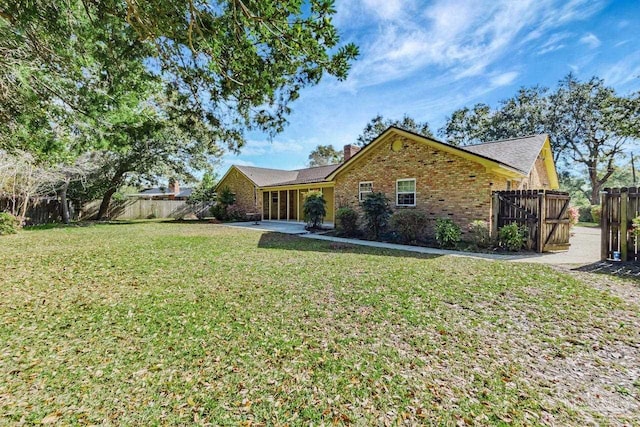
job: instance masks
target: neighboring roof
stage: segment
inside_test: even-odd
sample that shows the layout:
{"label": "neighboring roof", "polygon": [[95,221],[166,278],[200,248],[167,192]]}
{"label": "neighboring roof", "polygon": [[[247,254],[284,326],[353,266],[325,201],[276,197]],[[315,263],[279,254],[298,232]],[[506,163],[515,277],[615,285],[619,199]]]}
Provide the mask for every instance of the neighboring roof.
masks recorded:
{"label": "neighboring roof", "polygon": [[234,166],[257,186],[262,187],[286,185],[303,184],[323,182],[327,176],[333,172],[339,165],[338,164],[294,170],[290,171],[247,166]]}
{"label": "neighboring roof", "polygon": [[189,197],[194,189],[190,188],[181,188],[179,193],[175,194],[168,191],[168,188],[164,187],[157,187],[153,188],[149,188],[144,190],[139,193],[135,194],[131,194],[130,196],[147,196],[151,197],[158,196],[169,196],[173,195],[176,197]]}
{"label": "neighboring roof", "polygon": [[543,134],[535,135],[477,144],[460,147],[465,150],[489,158],[491,158],[520,170],[526,174],[531,170],[549,135]]}

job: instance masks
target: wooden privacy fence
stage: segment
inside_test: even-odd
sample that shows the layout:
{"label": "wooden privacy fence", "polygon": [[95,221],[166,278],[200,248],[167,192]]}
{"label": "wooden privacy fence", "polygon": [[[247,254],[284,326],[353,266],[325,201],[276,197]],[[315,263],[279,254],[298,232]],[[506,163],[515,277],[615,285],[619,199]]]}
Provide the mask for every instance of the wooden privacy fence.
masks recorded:
{"label": "wooden privacy fence", "polygon": [[[208,204],[205,208],[204,205],[188,205],[184,200],[159,200],[137,199],[126,199],[124,200],[112,201],[107,212],[107,218],[114,220],[126,220],[139,219],[162,218],[181,218],[188,215],[196,215],[201,213],[199,211],[208,209]],[[101,202],[99,199],[85,204],[82,208],[81,219],[90,219],[96,216]]]}
{"label": "wooden privacy fence", "polygon": [[569,212],[570,195],[565,192],[546,190],[518,190],[516,191],[503,191],[493,192],[492,213],[492,235],[496,236],[499,228],[509,224],[516,223],[527,228],[529,246],[538,252],[565,250],[569,248],[570,227]]}
{"label": "wooden privacy fence", "polygon": [[[25,216],[25,225],[36,225],[55,222],[59,221],[61,217],[61,206],[59,201],[54,198],[44,197],[34,198],[29,199]],[[22,205],[22,198],[0,197],[0,212],[6,211],[18,214],[22,212],[16,212],[17,207]]]}
{"label": "wooden privacy fence", "polygon": [[636,187],[605,188],[601,200],[601,259],[614,259],[614,252],[619,252],[621,261],[640,261],[640,248],[635,238],[631,232],[632,226],[632,220],[640,215],[640,188]]}

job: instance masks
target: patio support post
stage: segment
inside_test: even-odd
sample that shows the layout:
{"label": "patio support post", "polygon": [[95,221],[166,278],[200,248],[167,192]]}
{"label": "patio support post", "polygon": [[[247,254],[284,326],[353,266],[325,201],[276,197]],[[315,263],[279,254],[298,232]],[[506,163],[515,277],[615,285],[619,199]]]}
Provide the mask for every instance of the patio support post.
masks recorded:
{"label": "patio support post", "polygon": [[277,193],[277,220],[280,220],[280,190],[278,190]]}
{"label": "patio support post", "polygon": [[299,189],[295,191],[297,191],[296,204],[297,216],[297,220],[300,221],[300,191]]}
{"label": "patio support post", "polygon": [[273,219],[272,218],[272,195],[270,190],[268,195],[269,213],[269,220]]}
{"label": "patio support post", "polygon": [[287,196],[286,200],[287,206],[286,212],[287,220],[288,222],[290,218],[290,200],[289,196],[290,190],[287,190]]}
{"label": "patio support post", "polygon": [[628,227],[628,188],[621,188],[620,193],[620,236],[619,240],[621,260],[623,261],[627,261],[628,251],[628,235],[627,231]]}

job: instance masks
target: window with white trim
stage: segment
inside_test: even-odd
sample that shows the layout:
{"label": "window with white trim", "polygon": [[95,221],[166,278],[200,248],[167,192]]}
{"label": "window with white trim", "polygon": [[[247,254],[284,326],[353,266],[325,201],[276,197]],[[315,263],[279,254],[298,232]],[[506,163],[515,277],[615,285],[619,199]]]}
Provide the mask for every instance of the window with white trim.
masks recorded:
{"label": "window with white trim", "polygon": [[396,206],[416,206],[416,179],[400,179],[396,181]]}
{"label": "window with white trim", "polygon": [[373,192],[372,182],[360,182],[359,185],[359,201],[362,202],[364,201],[366,196],[371,193]]}

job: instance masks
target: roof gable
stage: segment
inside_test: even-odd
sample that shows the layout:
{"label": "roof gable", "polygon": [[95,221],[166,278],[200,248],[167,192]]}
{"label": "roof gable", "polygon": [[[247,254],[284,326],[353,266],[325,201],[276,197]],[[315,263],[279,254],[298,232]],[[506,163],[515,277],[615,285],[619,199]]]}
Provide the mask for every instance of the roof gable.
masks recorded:
{"label": "roof gable", "polygon": [[410,139],[417,142],[425,143],[435,148],[481,164],[488,168],[496,170],[507,176],[516,177],[527,174],[520,169],[496,159],[491,158],[481,154],[468,151],[463,148],[451,145],[437,140],[433,138],[418,134],[395,127],[391,126],[381,134],[333,172],[333,173],[326,178],[332,180],[339,174],[349,169],[351,165],[363,158],[367,153],[372,151],[372,148],[385,141],[392,135],[396,135]]}

